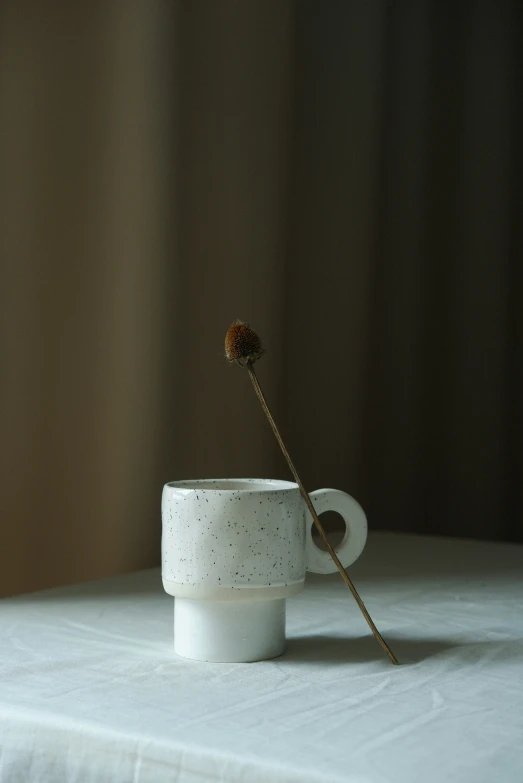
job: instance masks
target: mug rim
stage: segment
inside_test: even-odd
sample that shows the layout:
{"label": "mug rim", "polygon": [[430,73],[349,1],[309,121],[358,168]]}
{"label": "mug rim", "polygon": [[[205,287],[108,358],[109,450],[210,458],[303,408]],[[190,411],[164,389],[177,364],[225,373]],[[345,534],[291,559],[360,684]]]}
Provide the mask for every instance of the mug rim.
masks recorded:
{"label": "mug rim", "polygon": [[[165,484],[165,488],[187,490],[192,491],[215,492],[237,494],[257,492],[263,492],[286,491],[299,489],[297,483],[278,479],[250,478],[205,478],[201,479],[189,479],[172,481]],[[205,484],[212,484],[216,486],[205,486]]]}

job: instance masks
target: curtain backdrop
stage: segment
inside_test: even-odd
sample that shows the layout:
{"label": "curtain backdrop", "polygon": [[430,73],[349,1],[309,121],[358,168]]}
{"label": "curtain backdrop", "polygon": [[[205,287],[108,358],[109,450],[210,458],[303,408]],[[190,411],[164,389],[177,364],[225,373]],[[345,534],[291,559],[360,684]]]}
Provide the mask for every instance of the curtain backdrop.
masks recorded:
{"label": "curtain backdrop", "polygon": [[147,567],[159,563],[161,488],[176,477],[289,475],[243,370],[226,365],[222,337],[233,318],[249,320],[268,348],[258,367],[260,380],[308,487],[333,486],[352,492],[368,511],[370,528],[513,540],[523,540],[523,405],[522,140],[522,15],[519,1],[359,0],[134,0],[82,3],[5,0],[0,7],[0,264],[0,428],[0,593],[5,594]]}

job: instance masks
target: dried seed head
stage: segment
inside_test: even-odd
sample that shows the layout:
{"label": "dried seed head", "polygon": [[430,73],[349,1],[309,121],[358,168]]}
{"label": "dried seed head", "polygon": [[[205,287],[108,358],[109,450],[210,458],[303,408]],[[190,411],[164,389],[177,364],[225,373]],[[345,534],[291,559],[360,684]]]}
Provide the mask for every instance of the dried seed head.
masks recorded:
{"label": "dried seed head", "polygon": [[225,350],[226,358],[231,362],[238,362],[242,367],[250,362],[254,362],[259,359],[263,352],[260,339],[247,323],[237,320],[229,328],[226,334],[225,341]]}

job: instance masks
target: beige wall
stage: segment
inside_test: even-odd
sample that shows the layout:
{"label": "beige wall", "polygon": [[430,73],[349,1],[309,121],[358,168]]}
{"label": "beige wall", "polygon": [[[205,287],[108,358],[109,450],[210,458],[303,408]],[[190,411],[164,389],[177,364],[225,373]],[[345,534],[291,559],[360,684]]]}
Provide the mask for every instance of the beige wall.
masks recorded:
{"label": "beige wall", "polygon": [[176,3],[161,0],[81,4],[6,1],[0,11],[1,200],[0,589],[1,595],[151,566],[159,561],[161,484],[177,476],[288,475],[244,373],[223,361],[223,335],[233,318],[249,319],[268,346],[258,373],[309,488],[329,485],[353,491],[369,512],[370,526],[497,538],[521,538],[522,484],[521,295],[519,190],[520,182],[516,3],[478,3],[474,14],[461,4],[268,2],[264,0]]}

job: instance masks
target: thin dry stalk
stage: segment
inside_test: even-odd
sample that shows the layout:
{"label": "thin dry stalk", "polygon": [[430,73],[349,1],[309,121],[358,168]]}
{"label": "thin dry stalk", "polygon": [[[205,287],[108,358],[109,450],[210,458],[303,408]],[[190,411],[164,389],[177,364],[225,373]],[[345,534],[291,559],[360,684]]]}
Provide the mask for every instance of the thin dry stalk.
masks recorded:
{"label": "thin dry stalk", "polygon": [[330,543],[313,505],[309,495],[304,486],[288,452],[266,400],[258,380],[252,361],[248,361],[243,364],[247,369],[254,388],[262,407],[284,456],[303,497],[317,529],[341,575],[345,583],[351,592],[375,637],[394,665],[398,666],[399,662],[388,645],[380,634],[355,587]]}

